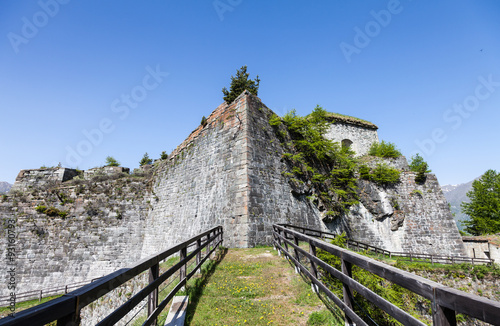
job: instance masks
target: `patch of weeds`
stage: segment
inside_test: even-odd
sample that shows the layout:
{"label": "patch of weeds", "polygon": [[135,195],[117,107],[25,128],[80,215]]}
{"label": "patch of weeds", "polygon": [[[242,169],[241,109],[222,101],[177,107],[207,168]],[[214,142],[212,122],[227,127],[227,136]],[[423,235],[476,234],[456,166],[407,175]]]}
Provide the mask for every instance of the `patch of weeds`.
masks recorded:
{"label": "patch of weeds", "polygon": [[38,213],[42,213],[48,215],[46,216],[54,217],[58,216],[62,218],[63,219],[67,217],[68,213],[68,211],[63,211],[51,206],[49,207],[44,206],[42,205],[38,205],[40,206],[36,206],[35,209]]}
{"label": "patch of weeds", "polygon": [[415,189],[409,194],[413,196],[414,195],[419,195],[421,197],[423,196],[423,192],[422,191],[418,189]]}
{"label": "patch of weeds", "polygon": [[326,309],[310,314],[307,323],[308,326],[321,326],[340,325],[344,323],[342,316],[337,316],[333,314],[330,310]]}

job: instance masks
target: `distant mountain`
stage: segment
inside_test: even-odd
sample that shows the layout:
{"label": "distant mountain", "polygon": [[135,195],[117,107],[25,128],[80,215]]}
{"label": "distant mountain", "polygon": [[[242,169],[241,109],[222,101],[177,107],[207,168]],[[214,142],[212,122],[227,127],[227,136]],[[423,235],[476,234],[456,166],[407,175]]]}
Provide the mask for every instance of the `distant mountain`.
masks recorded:
{"label": "distant mountain", "polygon": [[459,222],[461,220],[468,220],[469,216],[461,212],[461,203],[465,201],[465,202],[469,202],[468,196],[467,198],[466,193],[472,189],[472,184],[474,180],[466,183],[455,185],[444,185],[441,187],[443,191],[445,197],[450,205],[451,210],[454,214],[454,218],[457,223],[458,229],[462,230],[463,228]]}
{"label": "distant mountain", "polygon": [[0,193],[5,193],[9,192],[10,188],[11,189],[12,186],[13,185],[7,182],[0,182]]}

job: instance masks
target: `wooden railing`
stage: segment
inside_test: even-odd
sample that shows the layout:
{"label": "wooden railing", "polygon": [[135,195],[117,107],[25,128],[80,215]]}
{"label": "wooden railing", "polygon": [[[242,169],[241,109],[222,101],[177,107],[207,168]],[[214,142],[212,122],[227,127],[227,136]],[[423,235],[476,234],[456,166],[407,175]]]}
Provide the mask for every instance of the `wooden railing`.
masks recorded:
{"label": "wooden railing", "polygon": [[[223,241],[223,228],[219,226],[195,236],[158,254],[147,258],[128,268],[123,268],[96,281],[58,298],[7,317],[0,319],[0,326],[15,325],[43,325],[57,320],[57,325],[71,326],[80,324],[80,312],[82,308],[95,301],[109,292],[145,271],[149,271],[149,284],[102,320],[96,325],[113,325],[117,322],[148,296],[148,316],[143,325],[156,325],[156,319],[176,293],[185,286],[187,282]],[[158,303],[158,287],[177,271],[179,271],[180,277],[179,283],[174,287],[161,303]],[[166,259],[177,254],[181,257],[179,262],[160,275],[159,270],[159,264]],[[196,265],[192,271],[188,273],[186,268],[189,262],[194,257]],[[194,245],[195,249],[188,253],[188,248]],[[206,247],[206,254],[202,259],[202,251]]]}
{"label": "wooden railing", "polygon": [[[352,264],[407,289],[431,301],[433,325],[456,325],[456,313],[464,314],[495,325],[499,325],[500,317],[500,303],[495,301],[456,290],[418,276],[348,250],[331,244],[311,236],[290,229],[285,226],[274,224],[273,228],[274,246],[293,263],[299,271],[310,279],[314,288],[322,292],[330,299],[344,312],[346,324],[367,325],[365,321],[353,311],[353,301],[352,291],[355,291],[379,308],[400,322],[405,325],[425,325],[420,321],[372,291],[352,278]],[[343,283],[343,299],[338,298],[322,281],[318,271],[318,267]],[[341,271],[337,270],[317,257],[315,252],[318,248],[337,256],[341,262]],[[309,246],[309,252],[299,246],[299,241],[307,242]],[[308,269],[304,264],[306,261],[311,265]]]}
{"label": "wooden railing", "polygon": [[[444,264],[453,264],[466,263],[477,264],[475,263],[484,264],[493,264],[494,260],[487,258],[475,258],[460,256],[452,256],[434,255],[422,253],[400,252],[393,252],[355,240],[350,239],[346,239],[346,244],[348,249],[357,250],[357,251],[366,250],[379,254],[385,255],[389,257],[398,257],[407,259],[413,262],[426,262]],[[278,224],[288,228],[294,229],[303,234],[324,239],[333,239],[337,234],[288,224]]]}
{"label": "wooden railing", "polygon": [[[89,281],[84,281],[72,283],[56,287],[46,288],[42,289],[16,293],[16,302],[21,302],[36,299],[40,301],[45,297],[66,294],[71,291],[93,282],[101,278],[96,278]],[[10,302],[11,296],[7,295],[8,296],[0,296],[0,307],[8,306]]]}

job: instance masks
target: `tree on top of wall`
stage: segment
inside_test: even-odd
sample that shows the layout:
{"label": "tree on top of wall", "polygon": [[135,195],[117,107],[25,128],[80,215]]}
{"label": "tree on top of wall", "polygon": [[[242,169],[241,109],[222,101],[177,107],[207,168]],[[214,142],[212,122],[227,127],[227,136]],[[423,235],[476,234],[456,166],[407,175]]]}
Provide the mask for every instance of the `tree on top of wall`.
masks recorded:
{"label": "tree on top of wall", "polygon": [[141,166],[152,164],[152,159],[150,159],[148,153],[146,152],[143,157],[139,163],[140,163],[140,167]]}
{"label": "tree on top of wall", "polygon": [[120,165],[120,164],[116,159],[111,156],[108,156],[106,159],[106,166],[112,166],[116,167]]}
{"label": "tree on top of wall", "polygon": [[249,78],[249,73],[247,73],[247,67],[246,65],[237,70],[236,77],[231,76],[231,83],[229,92],[225,86],[222,90],[224,96],[223,98],[225,102],[229,104],[233,102],[243,91],[247,90],[254,95],[258,95],[258,91],[260,80],[257,74],[255,81],[247,78]]}

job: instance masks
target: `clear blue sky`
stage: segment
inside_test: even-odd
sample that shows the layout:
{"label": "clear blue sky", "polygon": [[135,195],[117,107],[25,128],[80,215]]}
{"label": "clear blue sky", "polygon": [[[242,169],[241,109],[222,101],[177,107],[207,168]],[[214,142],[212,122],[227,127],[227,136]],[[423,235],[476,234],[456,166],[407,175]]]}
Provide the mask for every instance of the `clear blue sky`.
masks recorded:
{"label": "clear blue sky", "polygon": [[258,73],[261,80],[259,96],[267,106],[280,115],[294,108],[304,116],[318,104],[329,111],[360,117],[379,125],[379,139],[394,142],[408,158],[416,151],[423,153],[441,184],[468,182],[490,168],[500,171],[500,31],[500,2],[496,1],[342,1],[261,1],[239,0],[193,1],[94,1],[42,0],[38,1],[2,1],[0,13],[0,180],[13,183],[19,170],[59,164],[85,169],[104,165],[107,155],[114,156],[124,166],[135,168],[146,151],[155,159],[164,151],[170,152],[187,137],[200,121],[222,102],[222,87],[229,86],[230,78],[241,65],[247,65],[252,78]]}

